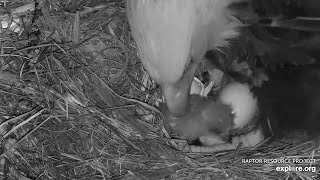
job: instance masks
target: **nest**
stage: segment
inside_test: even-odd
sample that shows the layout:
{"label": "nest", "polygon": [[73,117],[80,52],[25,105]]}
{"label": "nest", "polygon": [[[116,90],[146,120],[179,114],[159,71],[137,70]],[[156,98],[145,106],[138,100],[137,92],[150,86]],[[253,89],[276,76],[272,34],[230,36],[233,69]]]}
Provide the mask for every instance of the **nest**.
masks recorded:
{"label": "nest", "polygon": [[[1,44],[0,97],[0,118],[1,146],[0,173],[3,179],[117,179],[125,180],[156,179],[293,179],[319,179],[319,149],[303,134],[291,134],[284,138],[253,148],[211,153],[194,153],[182,152],[174,148],[177,144],[184,141],[171,138],[169,133],[163,129],[164,120],[156,105],[161,97],[160,91],[147,74],[138,58],[135,43],[131,36],[123,1],[79,1],[41,0],[37,6],[30,1],[27,10],[15,15],[28,22],[25,27],[18,22],[13,26],[3,27]],[[24,6],[23,1],[16,0],[5,5],[8,10]],[[291,171],[286,167],[303,167],[306,171]],[[294,159],[317,161],[301,162]],[[19,31],[15,30],[18,25]]]}

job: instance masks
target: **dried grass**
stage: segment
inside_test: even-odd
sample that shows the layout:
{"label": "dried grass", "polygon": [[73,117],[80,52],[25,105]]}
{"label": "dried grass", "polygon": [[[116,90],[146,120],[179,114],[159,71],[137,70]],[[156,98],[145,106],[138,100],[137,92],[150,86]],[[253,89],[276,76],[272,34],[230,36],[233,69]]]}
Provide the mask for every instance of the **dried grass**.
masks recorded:
{"label": "dried grass", "polygon": [[[160,97],[160,93],[148,77],[136,55],[136,49],[127,23],[123,1],[82,1],[42,0],[38,5],[34,22],[25,28],[23,33],[19,35],[8,30],[3,32],[1,37],[0,104],[0,123],[1,145],[0,171],[3,179],[148,179],[290,179],[298,178],[309,179],[318,174],[319,162],[311,165],[317,167],[317,173],[303,172],[278,172],[274,169],[278,166],[286,166],[294,164],[254,163],[243,163],[241,159],[310,158],[318,159],[320,155],[319,149],[314,148],[303,136],[295,136],[268,144],[255,149],[203,154],[184,153],[173,148],[179,141],[172,140],[162,128],[162,117],[153,106]],[[16,0],[7,4],[7,8],[20,6],[28,1]],[[93,8],[77,9],[84,6]]]}

